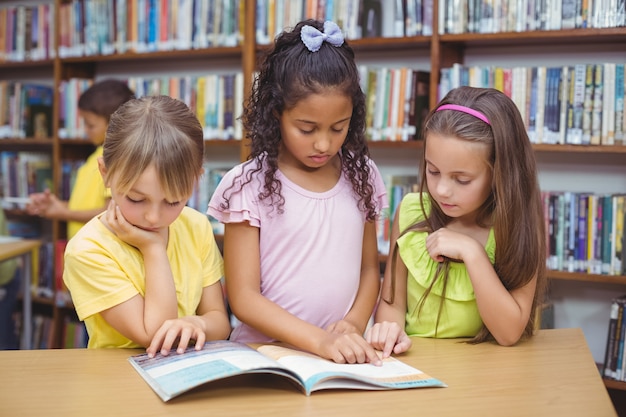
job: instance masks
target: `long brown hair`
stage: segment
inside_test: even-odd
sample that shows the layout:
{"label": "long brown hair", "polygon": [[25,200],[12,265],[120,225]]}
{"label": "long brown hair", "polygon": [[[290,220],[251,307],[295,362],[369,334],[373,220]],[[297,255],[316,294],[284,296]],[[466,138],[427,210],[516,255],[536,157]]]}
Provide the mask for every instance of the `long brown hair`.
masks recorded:
{"label": "long brown hair", "polygon": [[[521,337],[532,336],[535,326],[535,310],[542,300],[546,285],[545,262],[546,255],[543,211],[534,153],[521,116],[513,101],[500,91],[493,89],[460,87],[450,91],[430,113],[425,121],[423,135],[425,144],[430,134],[455,137],[459,139],[486,144],[490,149],[488,162],[492,170],[491,193],[479,210],[476,223],[480,226],[493,225],[496,244],[494,269],[504,286],[509,291],[522,287],[536,276],[537,280],[531,316]],[[453,218],[445,215],[430,195],[426,182],[425,152],[423,153],[420,170],[420,205],[425,217],[423,221],[411,225],[401,232],[400,236],[410,232],[433,232],[449,224]],[[436,280],[443,279],[444,296],[450,260],[446,260],[438,265],[433,281],[418,303],[418,315]],[[457,104],[476,110],[486,115],[490,123],[486,123],[471,115],[457,111],[435,111],[443,104]],[[470,342],[479,343],[493,338],[485,325]],[[395,266],[398,256],[397,244],[391,252],[392,272],[392,297],[395,290]],[[425,211],[424,195],[428,196],[431,202],[430,209]],[[436,325],[443,307],[443,296]]]}

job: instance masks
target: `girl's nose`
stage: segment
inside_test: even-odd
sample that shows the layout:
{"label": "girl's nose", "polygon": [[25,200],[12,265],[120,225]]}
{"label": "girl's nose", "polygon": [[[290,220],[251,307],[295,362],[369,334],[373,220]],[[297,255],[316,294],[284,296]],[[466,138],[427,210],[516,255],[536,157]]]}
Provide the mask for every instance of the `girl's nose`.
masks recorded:
{"label": "girl's nose", "polygon": [[151,224],[153,224],[157,223],[160,217],[160,213],[159,208],[155,206],[151,206],[145,213],[144,218]]}
{"label": "girl's nose", "polygon": [[314,149],[318,152],[322,153],[326,152],[329,148],[330,146],[331,140],[328,134],[322,133],[320,133],[316,138],[314,144]]}
{"label": "girl's nose", "polygon": [[436,189],[438,194],[442,196],[446,196],[450,194],[451,190],[450,181],[442,178],[437,182],[437,185]]}

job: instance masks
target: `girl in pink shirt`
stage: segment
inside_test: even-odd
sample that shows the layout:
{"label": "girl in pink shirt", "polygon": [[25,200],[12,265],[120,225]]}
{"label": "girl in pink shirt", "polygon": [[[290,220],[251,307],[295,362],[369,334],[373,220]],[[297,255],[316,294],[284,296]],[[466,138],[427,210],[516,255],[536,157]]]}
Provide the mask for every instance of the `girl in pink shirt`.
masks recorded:
{"label": "girl in pink shirt", "polygon": [[336,23],[307,20],[277,37],[273,50],[266,56],[243,115],[244,126],[251,141],[250,159],[231,170],[222,180],[209,205],[208,213],[225,224],[224,253],[226,286],[231,308],[240,321],[231,334],[231,340],[246,342],[281,341],[339,363],[380,363],[378,356],[362,336],[377,300],[380,278],[375,221],[386,204],[386,192],[378,169],[369,158],[365,134],[365,97],[361,89],[353,52]]}

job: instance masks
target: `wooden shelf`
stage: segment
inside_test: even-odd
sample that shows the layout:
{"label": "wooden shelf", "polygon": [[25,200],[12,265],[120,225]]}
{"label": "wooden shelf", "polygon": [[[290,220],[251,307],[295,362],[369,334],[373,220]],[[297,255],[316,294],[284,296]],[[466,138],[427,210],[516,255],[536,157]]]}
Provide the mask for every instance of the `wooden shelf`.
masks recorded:
{"label": "wooden shelf", "polygon": [[603,378],[604,383],[607,389],[613,389],[617,390],[626,391],[626,382],[624,381],[619,381],[611,379],[605,378]]}
{"label": "wooden shelf", "polygon": [[21,70],[25,68],[46,68],[53,69],[54,60],[50,59],[46,60],[38,60],[16,61],[0,61],[0,70],[7,69],[16,68]]}
{"label": "wooden shelf", "polygon": [[556,144],[534,144],[533,149],[537,152],[571,153],[616,154],[626,153],[626,145],[576,145],[566,144],[562,145]]}
{"label": "wooden shelf", "polygon": [[376,148],[380,149],[384,148],[389,149],[419,149],[423,148],[423,140],[413,140],[409,141],[368,141],[368,148]]}
{"label": "wooden shelf", "polygon": [[200,59],[205,60],[213,58],[240,58],[242,54],[242,46],[236,46],[234,47],[218,47],[199,49],[162,51],[158,51],[142,53],[128,52],[120,54],[100,55],[92,55],[76,57],[67,57],[58,59],[63,64],[79,64],[103,62],[124,62],[141,61],[142,63],[148,61],[163,61],[169,59]]}
{"label": "wooden shelf", "polygon": [[599,283],[607,283],[621,285],[626,285],[626,276],[622,275],[589,274],[587,273],[575,273],[560,271],[548,270],[547,275],[549,279],[554,279],[576,281],[590,282]]}
{"label": "wooden shelf", "polygon": [[624,43],[626,32],[626,27],[619,27],[615,28],[591,28],[563,30],[514,32],[494,33],[476,33],[454,34],[445,34],[439,36],[439,43],[462,44],[468,46],[501,46],[548,45],[580,44],[617,43]]}
{"label": "wooden shelf", "polygon": [[5,139],[0,139],[0,145],[3,150],[16,149],[39,150],[49,150],[53,147],[53,142],[52,138],[37,139],[35,138],[9,138]]}
{"label": "wooden shelf", "polygon": [[[204,141],[206,147],[232,147],[239,148],[241,145],[241,140],[228,140],[212,139],[208,139]],[[59,143],[60,143],[64,146],[94,146],[91,142],[86,139],[74,138],[66,138],[64,139],[59,139]],[[0,139],[0,143],[3,143]]]}
{"label": "wooden shelf", "polygon": [[[535,152],[548,153],[557,153],[612,154],[626,154],[626,145],[616,145],[612,146],[608,145],[597,145],[545,144],[533,144],[533,148]],[[402,148],[419,149],[423,148],[424,140],[413,140],[409,141],[369,141],[367,145],[371,148]]]}

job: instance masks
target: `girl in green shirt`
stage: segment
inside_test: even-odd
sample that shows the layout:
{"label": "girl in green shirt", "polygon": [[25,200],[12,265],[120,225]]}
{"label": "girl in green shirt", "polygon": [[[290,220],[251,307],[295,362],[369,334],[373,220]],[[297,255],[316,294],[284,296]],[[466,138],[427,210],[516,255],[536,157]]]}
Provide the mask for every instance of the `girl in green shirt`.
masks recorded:
{"label": "girl in green shirt", "polygon": [[392,250],[385,272],[381,300],[375,315],[375,324],[366,334],[366,339],[385,356],[406,351],[411,345],[410,336],[435,337],[469,337],[475,343],[491,340],[506,346],[515,345],[521,338],[531,336],[534,329],[535,309],[541,299],[545,285],[545,236],[542,206],[533,150],[520,114],[513,101],[500,91],[493,89],[461,87],[451,91],[430,113],[424,124],[424,150],[421,166],[420,192],[404,196],[393,223],[390,246]]}

